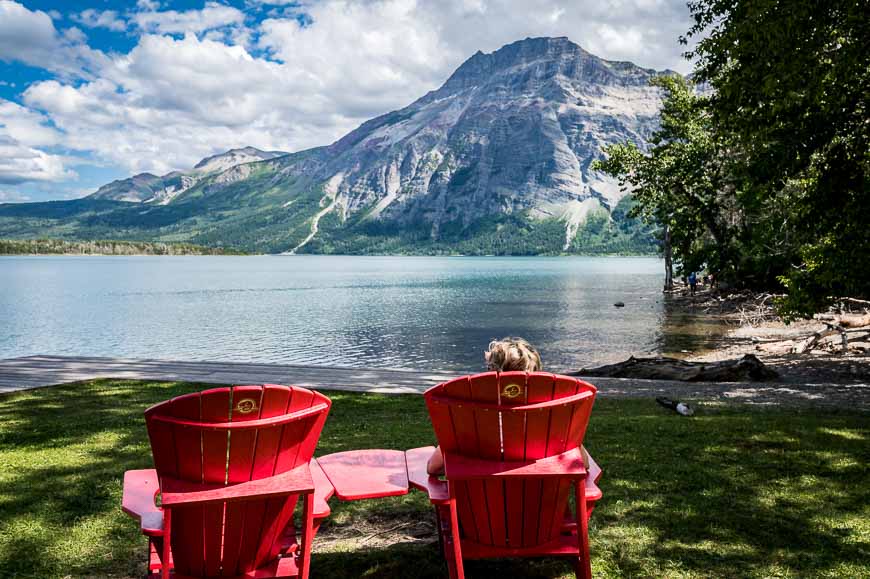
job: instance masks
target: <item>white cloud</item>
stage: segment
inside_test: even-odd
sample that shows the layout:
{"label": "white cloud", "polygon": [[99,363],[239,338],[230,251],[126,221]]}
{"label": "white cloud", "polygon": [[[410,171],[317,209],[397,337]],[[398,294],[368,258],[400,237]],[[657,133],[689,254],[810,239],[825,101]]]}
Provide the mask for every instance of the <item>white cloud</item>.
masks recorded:
{"label": "white cloud", "polygon": [[49,146],[58,144],[62,136],[57,130],[48,125],[48,120],[44,115],[13,102],[0,99],[0,138],[4,138],[29,146]]}
{"label": "white cloud", "polygon": [[162,172],[191,166],[203,157],[220,150],[249,144],[267,149],[280,149],[289,143],[320,144],[332,138],[333,122],[323,123],[322,108],[317,100],[288,98],[296,89],[281,64],[252,57],[242,46],[231,46],[190,34],[181,39],[149,35],[128,55],[117,59],[103,71],[102,78],[76,87],[54,81],[34,83],[24,93],[25,104],[48,112],[55,123],[65,133],[64,144],[72,149],[90,151],[134,172],[145,171]]}
{"label": "white cloud", "polygon": [[76,22],[88,28],[103,28],[114,31],[119,32],[125,31],[127,27],[126,21],[114,10],[105,10],[87,9],[71,17]]}
{"label": "white cloud", "polygon": [[152,9],[134,14],[132,18],[138,27],[146,33],[171,34],[199,33],[225,27],[239,27],[244,24],[245,14],[236,8],[213,2],[206,2],[202,10],[174,11],[176,10],[158,11]]}
{"label": "white cloud", "polygon": [[29,147],[24,146],[12,139],[0,136],[0,184],[19,184],[30,181],[62,181],[75,178],[75,173],[64,168],[63,160],[60,156],[54,155]]}
{"label": "white cloud", "polygon": [[[138,1],[139,12],[129,13],[130,27],[143,32],[132,52],[108,57],[57,31],[46,13],[30,11],[16,3],[0,0],[0,9],[17,19],[14,27],[0,14],[0,57],[50,68],[51,58],[94,70],[92,75],[73,81],[62,78],[34,83],[24,92],[24,105],[44,113],[53,123],[58,144],[133,172],[148,171],[158,173],[191,166],[202,157],[236,146],[251,145],[270,149],[293,150],[327,144],[370,117],[405,105],[440,85],[456,67],[478,50],[493,51],[505,44],[529,36],[566,36],[604,59],[630,60],[642,66],[688,71],[676,38],[691,26],[684,0],[601,0],[585,2],[560,0],[325,0],[298,2],[255,0],[258,4],[287,5],[277,16],[255,24],[236,8],[208,1],[201,10],[161,11],[157,2]],[[110,22],[104,12],[94,11],[88,22]],[[29,33],[7,38],[3,30],[23,30]],[[30,148],[43,145],[19,141]],[[304,26],[296,17],[305,12]]]}
{"label": "white cloud", "polygon": [[98,67],[105,59],[101,52],[90,49],[84,42],[84,35],[77,29],[68,29],[62,33],[58,32],[48,14],[42,11],[31,11],[19,3],[8,0],[0,0],[0,60],[10,62],[17,61],[51,71],[66,77],[74,77],[87,74]]}
{"label": "white cloud", "polygon": [[0,99],[0,183],[9,184],[18,184],[30,181],[60,181],[75,177],[74,173],[64,168],[64,158],[35,148],[59,144],[62,137],[59,131],[49,125],[46,116],[10,101]]}
{"label": "white cloud", "polygon": [[7,0],[0,0],[0,58],[7,61],[16,60],[35,65],[43,65],[53,49],[57,48],[59,40],[57,32],[49,15],[41,11],[32,12],[20,4]]}

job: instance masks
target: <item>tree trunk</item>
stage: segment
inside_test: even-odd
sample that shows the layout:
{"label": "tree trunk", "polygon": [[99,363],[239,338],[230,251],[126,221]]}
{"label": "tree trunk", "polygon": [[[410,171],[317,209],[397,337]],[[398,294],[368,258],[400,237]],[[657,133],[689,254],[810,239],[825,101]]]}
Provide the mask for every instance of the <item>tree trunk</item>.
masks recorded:
{"label": "tree trunk", "polygon": [[672,255],[671,238],[669,226],[665,223],[664,230],[664,248],[663,248],[665,264],[665,282],[664,291],[671,291],[673,288],[673,264]]}

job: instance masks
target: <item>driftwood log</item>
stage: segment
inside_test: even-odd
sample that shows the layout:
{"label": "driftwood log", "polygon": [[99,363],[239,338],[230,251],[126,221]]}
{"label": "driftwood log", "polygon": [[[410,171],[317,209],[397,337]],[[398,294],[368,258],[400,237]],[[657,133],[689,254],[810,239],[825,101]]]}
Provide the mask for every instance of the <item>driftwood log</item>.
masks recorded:
{"label": "driftwood log", "polygon": [[748,354],[737,360],[729,360],[717,362],[688,362],[680,359],[664,357],[648,358],[639,358],[631,357],[623,362],[591,368],[568,373],[573,376],[590,376],[687,381],[691,382],[702,381],[720,382],[765,381],[777,378],[778,373],[769,368],[754,355]]}
{"label": "driftwood log", "polygon": [[825,322],[827,329],[816,332],[811,336],[797,344],[792,349],[792,353],[802,354],[813,349],[814,346],[824,338],[832,335],[839,334],[841,341],[841,351],[846,352],[848,349],[848,339],[846,331],[842,326],[832,324]]}

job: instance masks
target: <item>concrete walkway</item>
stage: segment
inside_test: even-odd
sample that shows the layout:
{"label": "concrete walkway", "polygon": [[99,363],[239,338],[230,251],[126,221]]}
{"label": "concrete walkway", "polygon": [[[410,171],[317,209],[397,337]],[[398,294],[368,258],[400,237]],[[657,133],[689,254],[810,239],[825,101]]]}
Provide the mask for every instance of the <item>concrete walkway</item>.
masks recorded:
{"label": "concrete walkway", "polygon": [[[33,356],[0,360],[0,394],[65,383],[100,378],[111,378],[191,382],[217,384],[271,383],[300,385],[314,389],[388,393],[419,393],[456,375],[452,373],[376,369],[247,363],[191,362],[85,357]],[[870,384],[863,383],[851,384],[828,383],[816,384],[744,383],[691,383],[672,381],[607,378],[589,378],[599,389],[599,395],[606,397],[645,397],[666,396],[687,399],[726,400],[762,405],[786,405],[790,404],[870,410]]]}

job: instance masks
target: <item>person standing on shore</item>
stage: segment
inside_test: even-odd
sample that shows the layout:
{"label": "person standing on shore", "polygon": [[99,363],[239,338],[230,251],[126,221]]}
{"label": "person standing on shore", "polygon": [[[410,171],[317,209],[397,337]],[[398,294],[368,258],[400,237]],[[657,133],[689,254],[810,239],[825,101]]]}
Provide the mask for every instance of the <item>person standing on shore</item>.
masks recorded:
{"label": "person standing on shore", "polygon": [[697,286],[697,276],[694,271],[689,274],[688,280],[692,296],[694,296],[696,292]]}

